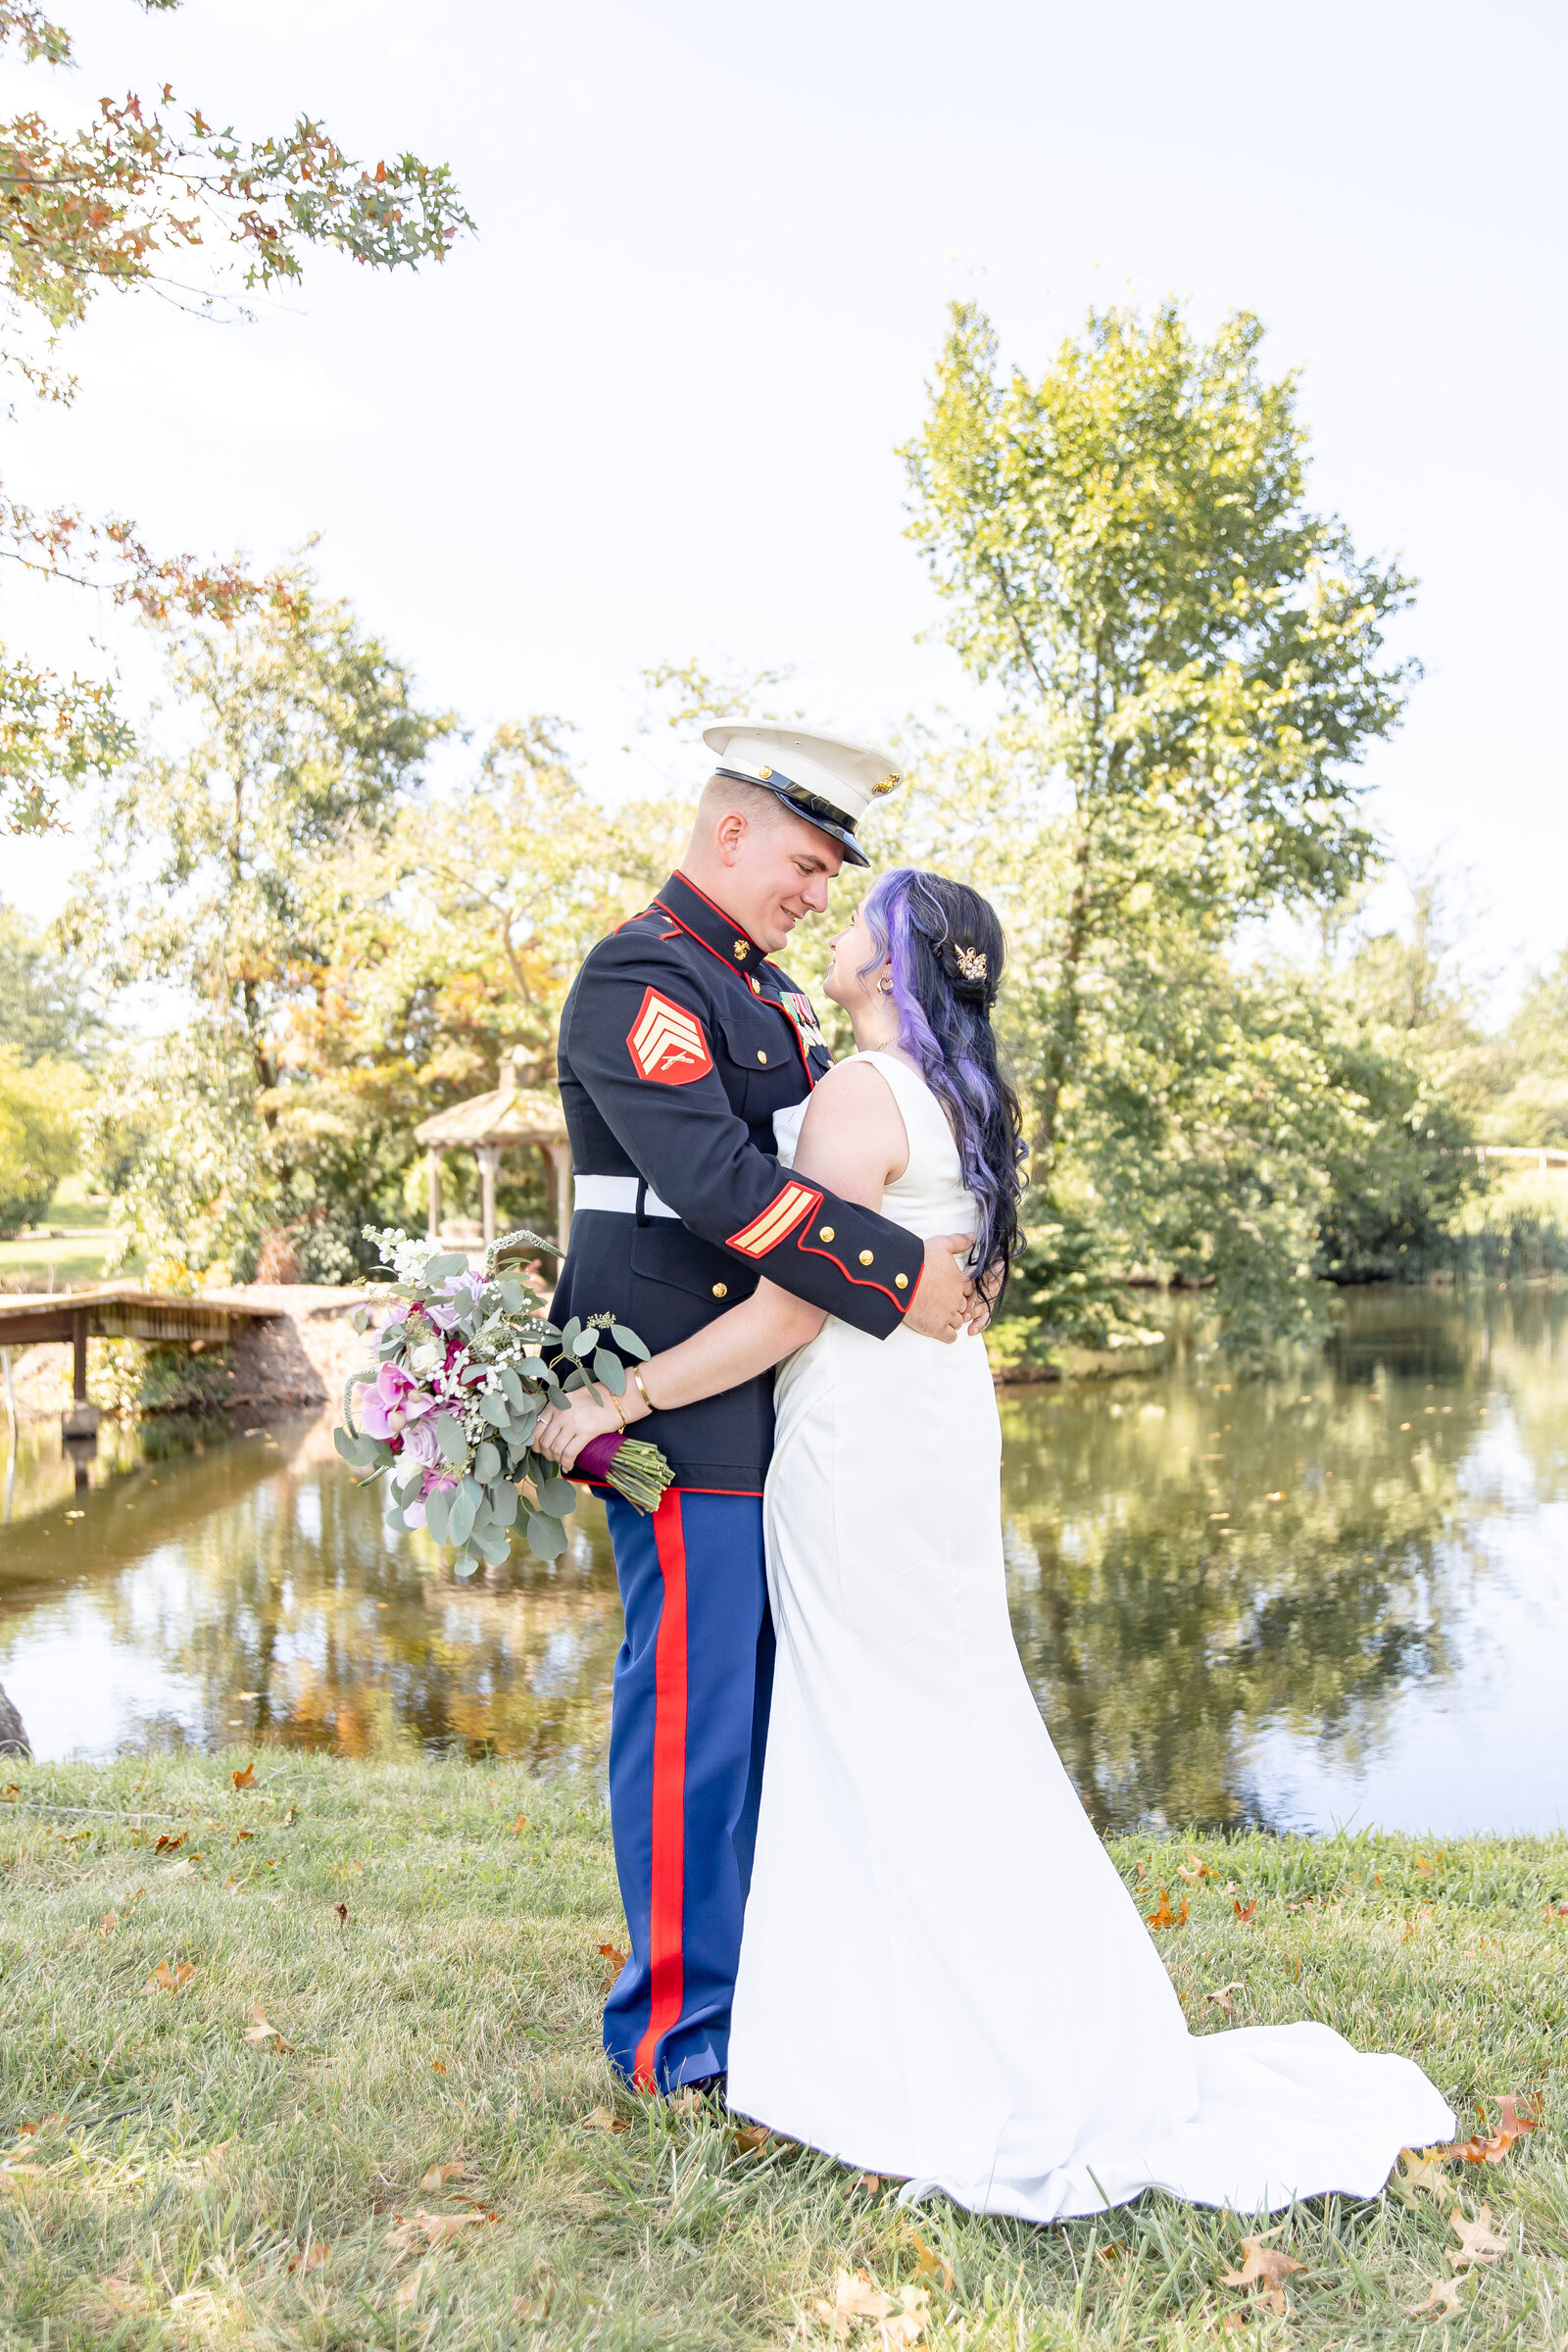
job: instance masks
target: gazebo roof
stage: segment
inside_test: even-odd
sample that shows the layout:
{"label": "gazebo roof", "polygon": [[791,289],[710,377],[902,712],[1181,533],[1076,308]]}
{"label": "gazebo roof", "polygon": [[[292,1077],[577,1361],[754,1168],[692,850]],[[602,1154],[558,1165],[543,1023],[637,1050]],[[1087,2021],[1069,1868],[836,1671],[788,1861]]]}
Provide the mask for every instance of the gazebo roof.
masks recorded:
{"label": "gazebo roof", "polygon": [[416,1142],[427,1147],[470,1149],[489,1146],[502,1147],[559,1143],[566,1141],[565,1124],[557,1094],[551,1089],[518,1087],[515,1060],[528,1058],[521,1054],[506,1062],[501,1088],[455,1104],[423,1121],[415,1129]]}

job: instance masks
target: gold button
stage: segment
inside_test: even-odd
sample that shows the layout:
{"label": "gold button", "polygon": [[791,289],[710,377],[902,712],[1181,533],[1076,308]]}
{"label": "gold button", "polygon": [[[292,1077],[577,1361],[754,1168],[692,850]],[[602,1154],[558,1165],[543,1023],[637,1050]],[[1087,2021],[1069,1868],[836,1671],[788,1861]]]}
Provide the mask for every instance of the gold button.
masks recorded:
{"label": "gold button", "polygon": [[712,1296],[717,1298],[724,1298],[727,1295],[727,1285],[721,1281],[712,1285]]}
{"label": "gold button", "polygon": [[873,1251],[864,1249],[859,1254],[859,1263],[868,1266],[873,1262]]}
{"label": "gold button", "polygon": [[764,782],[770,780],[773,772],[770,765],[761,765],[759,770],[759,780]]}
{"label": "gold button", "polygon": [[748,977],[754,994],[760,995],[761,991],[760,983],[754,974]]}
{"label": "gold button", "polygon": [[760,1063],[765,1064],[767,1060],[767,1053],[763,1050],[758,1049],[758,1058]]}
{"label": "gold button", "polygon": [[835,1237],[835,1229],[831,1226],[825,1225],[819,1229],[819,1237],[822,1241],[831,1243]]}
{"label": "gold button", "polygon": [[747,943],[741,940],[735,940],[733,952],[736,958],[744,961],[747,952]]}
{"label": "gold button", "polygon": [[895,1285],[902,1290],[907,1288],[907,1277],[903,1273],[898,1273],[895,1277]]}

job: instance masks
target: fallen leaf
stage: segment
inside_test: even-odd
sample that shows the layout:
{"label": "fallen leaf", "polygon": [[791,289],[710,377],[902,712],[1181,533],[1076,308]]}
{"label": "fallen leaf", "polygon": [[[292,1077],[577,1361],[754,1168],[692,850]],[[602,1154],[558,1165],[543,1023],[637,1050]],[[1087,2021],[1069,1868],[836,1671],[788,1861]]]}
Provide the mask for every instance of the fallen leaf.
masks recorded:
{"label": "fallen leaf", "polygon": [[742,2152],[757,2152],[768,2144],[771,2134],[767,2128],[757,2124],[750,2124],[737,2128],[732,2135],[735,2146]]}
{"label": "fallen leaf", "polygon": [[176,1850],[185,1843],[185,1833],[172,1838],[166,1834],[161,1834],[156,1841],[155,1853]]}
{"label": "fallen leaf", "polygon": [[271,2043],[280,2054],[288,2052],[293,2046],[270,2022],[265,2015],[259,2000],[253,2000],[252,2018],[253,2022],[245,2031],[246,2041],[256,2044]]}
{"label": "fallen leaf", "polygon": [[1231,2335],[1239,2335],[1246,2332],[1250,2325],[1250,2314],[1244,2309],[1232,2308],[1225,2313],[1219,2323],[1221,2332]]}
{"label": "fallen leaf", "polygon": [[1235,2014],[1234,2005],[1229,1995],[1246,1987],[1240,1980],[1216,1989],[1208,1991],[1205,1997],[1208,2001],[1221,2008],[1228,2021],[1234,2024]]}
{"label": "fallen leaf", "polygon": [[254,1838],[256,1833],[249,1829],[239,1829],[232,1833],[237,1842]]}
{"label": "fallen leaf", "polygon": [[[297,1818],[297,1808],[291,1805],[283,1816],[281,1826],[286,1827],[292,1827]],[[247,1836],[252,1833],[243,1833]]]}
{"label": "fallen leaf", "polygon": [[[956,2280],[953,2266],[946,2258],[934,2252],[917,2232],[910,2232],[917,2258],[916,2278],[932,2278],[940,2280],[945,2290],[950,2294],[954,2291]],[[1103,2255],[1107,2249],[1099,2249]]]}
{"label": "fallen leaf", "polygon": [[1154,1929],[1166,1929],[1185,1925],[1189,1915],[1189,1899],[1184,1896],[1179,1914],[1172,1910],[1169,1901],[1167,1888],[1162,1885],[1160,1888],[1160,1900],[1154,1911],[1148,1915],[1148,1924]]}
{"label": "fallen leaf", "polygon": [[628,1957],[627,1952],[611,1941],[598,1946],[600,1955],[610,1962],[617,1975],[625,1967]]}
{"label": "fallen leaf", "polygon": [[166,1880],[171,1881],[195,1877],[194,1862],[199,1856],[188,1857],[172,1864],[164,1875]]}
{"label": "fallen leaf", "polygon": [[288,2266],[290,2273],[298,2273],[307,2276],[324,2267],[331,2250],[329,2246],[321,2241],[316,2240],[290,2259]]}
{"label": "fallen leaf", "polygon": [[1289,2309],[1283,2283],[1291,2275],[1302,2271],[1305,2266],[1280,2249],[1268,2246],[1259,2237],[1248,2237],[1241,2242],[1245,2259],[1242,2270],[1221,2275],[1221,2284],[1240,2287],[1255,2283],[1259,2290],[1259,2299],[1282,2317]]}
{"label": "fallen leaf", "polygon": [[1420,2152],[1407,2148],[1400,2151],[1398,2170],[1391,2177],[1389,2186],[1413,2208],[1418,2190],[1424,2189],[1440,2200],[1447,2198],[1452,2185],[1442,2166],[1442,2149],[1434,2149]]}
{"label": "fallen leaf", "polygon": [[818,2299],[814,2306],[815,2315],[832,2328],[841,2340],[848,2340],[852,2323],[858,2319],[880,2321],[891,2317],[898,2307],[893,2298],[876,2289],[863,2269],[853,2273],[841,2268],[836,2272],[833,2301]]}
{"label": "fallen leaf", "polygon": [[230,1874],[223,1883],[221,1891],[231,1896],[236,1896],[243,1892],[243,1884],[234,1874]]}
{"label": "fallen leaf", "polygon": [[255,1767],[253,1762],[241,1771],[234,1771],[231,1776],[232,1784],[235,1789],[247,1789],[255,1787]]}
{"label": "fallen leaf", "polygon": [[512,1834],[518,1837],[528,1827],[526,1815],[519,1813],[512,1826]]}
{"label": "fallen leaf", "polygon": [[118,1924],[118,1915],[112,1908],[101,1913],[99,1928],[100,1936],[106,1937],[114,1932]]}
{"label": "fallen leaf", "polygon": [[142,1987],[143,1993],[152,1993],[160,1990],[179,1992],[197,1973],[194,1964],[182,1962],[172,1969],[168,1962],[160,1962],[157,1968],[146,1980]]}
{"label": "fallen leaf", "polygon": [[1452,2143],[1435,2153],[1474,2163],[1495,2163],[1501,2161],[1518,2138],[1538,2128],[1540,2114],[1521,2116],[1517,2111],[1517,2094],[1509,2094],[1499,2099],[1499,2124],[1491,2133],[1478,2133],[1466,2141]]}
{"label": "fallen leaf", "polygon": [[881,2177],[868,2173],[856,2177],[850,2183],[851,2188],[861,2188],[874,2197],[880,2194],[882,2183]]}
{"label": "fallen leaf", "polygon": [[444,2076],[448,2071],[445,2063],[438,2061],[432,2062],[432,2072]]}
{"label": "fallen leaf", "polygon": [[616,2117],[609,2108],[597,2107],[583,2120],[585,2128],[614,2132],[628,2132],[631,2124],[625,2119]]}
{"label": "fallen leaf", "polygon": [[1200,1861],[1195,1853],[1189,1852],[1186,1864],[1178,1866],[1177,1876],[1189,1884],[1195,1884],[1203,1879],[1216,1877],[1214,1870],[1205,1862]]}
{"label": "fallen leaf", "polygon": [[1435,1913],[1430,1905],[1421,1905],[1417,1910],[1412,1919],[1406,1923],[1403,1933],[1407,1940],[1418,1933],[1420,1929],[1433,1924]]}
{"label": "fallen leaf", "polygon": [[1444,2279],[1435,2280],[1432,2291],[1424,2302],[1408,2309],[1407,2316],[1413,2320],[1429,2314],[1446,2319],[1456,2317],[1461,2308],[1460,2279]]}
{"label": "fallen leaf", "polygon": [[1255,1898],[1244,1908],[1238,1898],[1233,1898],[1235,1914],[1238,1919],[1244,1923],[1251,1921],[1256,1909],[1256,1902]]}
{"label": "fallen leaf", "polygon": [[1446,2253],[1445,2258],[1449,2267],[1459,2273],[1479,2264],[1491,2264],[1511,2251],[1509,2241],[1493,2230],[1490,2205],[1484,2203],[1477,2218],[1472,2221],[1466,2219],[1461,2210],[1456,2209],[1450,2218],[1450,2225],[1460,2241],[1460,2251]]}
{"label": "fallen leaf", "polygon": [[512,2302],[512,2317],[523,2325],[540,2324],[548,2318],[557,2292],[554,2281],[543,2281],[540,2293],[534,2296],[514,2295]]}
{"label": "fallen leaf", "polygon": [[336,1914],[340,1930],[346,1929],[348,1922],[348,1908],[345,1902],[339,1901],[333,1907]]}
{"label": "fallen leaf", "polygon": [[407,2308],[416,2303],[422,2292],[427,2275],[436,2267],[429,2263],[421,2263],[403,2282],[394,2293],[393,2302],[396,2307]]}
{"label": "fallen leaf", "polygon": [[1416,1868],[1423,1876],[1432,1877],[1441,1870],[1444,1859],[1444,1849],[1439,1849],[1434,1862],[1429,1863],[1423,1854],[1418,1851],[1416,1859]]}
{"label": "fallen leaf", "polygon": [[440,2190],[448,2180],[467,2178],[467,2168],[460,2162],[432,2165],[421,2178],[417,2184],[423,2190]]}
{"label": "fallen leaf", "polygon": [[497,2219],[496,2214],[486,2211],[472,2211],[462,2214],[436,2214],[418,2208],[412,2217],[394,2216],[394,2228],[387,2233],[386,2244],[397,2253],[402,2254],[420,2249],[450,2245],[465,2230],[483,2226]]}

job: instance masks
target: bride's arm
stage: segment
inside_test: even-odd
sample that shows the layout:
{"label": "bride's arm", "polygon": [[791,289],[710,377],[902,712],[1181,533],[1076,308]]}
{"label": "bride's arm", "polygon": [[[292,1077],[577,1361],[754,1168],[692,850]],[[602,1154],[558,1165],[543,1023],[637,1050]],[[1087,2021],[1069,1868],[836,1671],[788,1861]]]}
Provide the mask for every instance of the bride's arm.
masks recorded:
{"label": "bride's arm", "polygon": [[[879,1211],[885,1186],[905,1171],[908,1148],[903,1120],[888,1084],[870,1063],[846,1061],[829,1073],[809,1099],[792,1172],[860,1205]],[[654,1409],[670,1410],[727,1391],[770,1368],[818,1334],[826,1313],[762,1278],[753,1296],[676,1347],[662,1352],[638,1369]],[[621,1428],[615,1407],[599,1390],[583,1390],[567,1412],[547,1411],[538,1426],[533,1444],[569,1471],[581,1446],[593,1436]],[[618,1402],[628,1427],[646,1416],[650,1408],[634,1380]]]}

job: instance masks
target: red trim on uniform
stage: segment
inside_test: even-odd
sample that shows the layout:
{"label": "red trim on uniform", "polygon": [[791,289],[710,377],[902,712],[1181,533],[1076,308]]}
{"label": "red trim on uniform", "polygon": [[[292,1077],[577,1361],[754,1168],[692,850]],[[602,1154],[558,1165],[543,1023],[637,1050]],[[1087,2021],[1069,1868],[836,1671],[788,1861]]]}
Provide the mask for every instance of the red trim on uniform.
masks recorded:
{"label": "red trim on uniform", "polygon": [[[803,1234],[797,1246],[803,1252],[825,1256],[838,1266],[840,1271],[853,1286],[876,1288],[893,1302],[902,1314],[906,1311],[907,1302],[904,1297],[872,1277],[862,1277],[852,1273],[849,1267],[833,1250],[813,1244]],[[913,1293],[912,1287],[908,1296],[912,1300]]]}
{"label": "red trim on uniform", "polygon": [[676,1490],[666,1490],[654,1514],[654,1536],[663,1582],[663,1596],[656,1651],[652,1789],[652,1838],[649,1932],[650,2006],[648,2023],[634,2056],[634,2080],[639,2087],[652,2088],[659,2041],[679,2020],[683,1998],[684,1819],[687,1708],[687,1639],[686,1559],[680,1500]]}
{"label": "red trim on uniform", "polygon": [[674,878],[678,879],[731,929],[740,934],[759,955],[762,953],[758,943],[735,918],[710,899],[699,887],[692,883],[682,870],[676,868]]}
{"label": "red trim on uniform", "polygon": [[684,923],[678,915],[662,902],[656,902],[662,911],[669,916],[678,927],[681,934],[691,938],[718,960],[739,979],[744,982],[745,975],[741,968],[715,949],[690,926]]}

